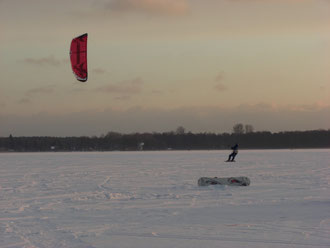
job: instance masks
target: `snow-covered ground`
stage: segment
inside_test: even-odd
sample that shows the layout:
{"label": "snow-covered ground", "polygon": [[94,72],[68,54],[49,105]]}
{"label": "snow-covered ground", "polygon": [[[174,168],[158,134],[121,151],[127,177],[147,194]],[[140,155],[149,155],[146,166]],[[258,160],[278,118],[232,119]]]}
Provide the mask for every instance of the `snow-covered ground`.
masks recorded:
{"label": "snow-covered ground", "polygon": [[[236,163],[224,163],[230,151],[190,151],[67,153],[0,153],[0,247],[53,247],[84,248],[88,247],[103,248],[133,248],[228,247],[232,248],[299,247],[330,247],[330,150],[256,150],[239,152]],[[197,179],[203,176],[248,176],[251,180],[251,185],[246,187],[215,186],[197,187]]]}

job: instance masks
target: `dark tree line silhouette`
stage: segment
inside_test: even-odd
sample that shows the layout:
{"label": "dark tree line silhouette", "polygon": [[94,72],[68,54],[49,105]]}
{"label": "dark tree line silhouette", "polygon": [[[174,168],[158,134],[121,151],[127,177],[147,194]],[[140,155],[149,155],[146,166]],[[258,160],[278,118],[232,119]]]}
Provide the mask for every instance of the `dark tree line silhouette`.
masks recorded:
{"label": "dark tree line silhouette", "polygon": [[114,151],[118,150],[122,151],[137,150],[170,150],[168,149],[178,150],[229,149],[233,144],[238,143],[240,149],[284,149],[307,148],[330,148],[330,130],[299,131],[274,133],[268,132],[245,132],[214,134],[216,133],[196,133],[186,132],[181,128],[174,132],[152,133],[141,133],[123,134],[115,132],[110,132],[99,137],[89,137],[85,136],[79,137],[15,137],[11,135],[8,137],[0,137],[0,151],[5,152],[11,151],[20,152],[53,151]]}

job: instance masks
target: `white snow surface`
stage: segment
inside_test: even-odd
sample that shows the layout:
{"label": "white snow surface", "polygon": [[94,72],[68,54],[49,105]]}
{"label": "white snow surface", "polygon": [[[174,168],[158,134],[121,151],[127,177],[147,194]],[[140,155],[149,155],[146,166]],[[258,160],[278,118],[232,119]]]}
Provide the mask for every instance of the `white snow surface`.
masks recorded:
{"label": "white snow surface", "polygon": [[[225,163],[229,151],[177,151],[137,152],[46,153],[0,153],[0,248],[68,247],[73,248],[160,248],[185,247],[194,248],[209,247],[250,248],[281,247],[302,248],[313,247],[330,248],[330,150],[266,150],[240,151],[236,159],[236,163]],[[252,184],[247,187],[223,186],[217,185],[205,187],[197,187],[197,179],[203,176],[248,176]]]}

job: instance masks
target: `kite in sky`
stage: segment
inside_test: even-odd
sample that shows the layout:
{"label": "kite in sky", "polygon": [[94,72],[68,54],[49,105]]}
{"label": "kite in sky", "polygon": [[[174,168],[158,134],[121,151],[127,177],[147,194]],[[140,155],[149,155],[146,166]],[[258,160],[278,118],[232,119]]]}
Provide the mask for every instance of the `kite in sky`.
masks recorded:
{"label": "kite in sky", "polygon": [[77,79],[78,80],[82,82],[86,82],[88,78],[87,63],[87,40],[88,34],[86,33],[84,34],[79,36],[73,39],[71,43],[70,50],[70,57],[72,69],[74,74]]}

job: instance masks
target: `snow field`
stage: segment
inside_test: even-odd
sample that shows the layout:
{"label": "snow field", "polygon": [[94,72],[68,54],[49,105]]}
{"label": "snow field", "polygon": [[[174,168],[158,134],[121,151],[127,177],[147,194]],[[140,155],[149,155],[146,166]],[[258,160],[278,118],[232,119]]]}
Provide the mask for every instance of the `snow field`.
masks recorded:
{"label": "snow field", "polygon": [[[256,150],[252,151],[240,151],[235,163],[225,163],[229,151],[173,151],[151,152],[106,152],[82,153],[0,153],[0,247],[101,247],[153,247],[236,247],[330,247],[330,150]],[[248,176],[251,180],[251,185],[247,187],[212,186],[206,187],[197,187],[197,179],[203,176]]]}

